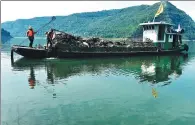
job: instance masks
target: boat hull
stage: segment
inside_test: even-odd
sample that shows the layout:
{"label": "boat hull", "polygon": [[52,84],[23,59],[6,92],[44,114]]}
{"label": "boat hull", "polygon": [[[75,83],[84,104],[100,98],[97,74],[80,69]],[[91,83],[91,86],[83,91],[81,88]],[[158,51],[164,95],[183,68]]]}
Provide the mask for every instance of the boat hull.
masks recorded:
{"label": "boat hull", "polygon": [[155,51],[139,51],[115,52],[84,52],[68,51],[64,51],[52,49],[52,51],[48,51],[48,50],[43,48],[43,49],[30,48],[25,46],[13,46],[12,48],[12,52],[14,52],[26,58],[48,58],[52,57],[57,58],[85,58],[102,57],[119,57],[136,56],[140,56],[161,55],[166,55],[181,54],[183,50],[184,51],[186,50],[182,49],[167,50]]}
{"label": "boat hull", "polygon": [[159,51],[161,52],[153,51],[145,51],[129,52],[65,52],[61,51],[57,53],[57,57],[60,58],[91,58],[96,57],[94,58],[99,57],[120,57],[137,56],[148,56],[153,55],[151,56],[156,55],[178,55],[182,54],[182,51],[184,50],[167,50],[165,51]]}
{"label": "boat hull", "polygon": [[13,46],[11,51],[12,51],[26,58],[47,58],[48,57],[47,50],[43,49],[29,48],[31,47],[21,46]]}

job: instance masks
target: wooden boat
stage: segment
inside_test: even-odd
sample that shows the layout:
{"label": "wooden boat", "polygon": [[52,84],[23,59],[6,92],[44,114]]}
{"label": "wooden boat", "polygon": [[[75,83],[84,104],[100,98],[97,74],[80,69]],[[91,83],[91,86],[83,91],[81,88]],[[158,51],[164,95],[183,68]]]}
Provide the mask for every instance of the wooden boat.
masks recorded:
{"label": "wooden boat", "polygon": [[28,46],[22,46],[14,45],[13,47],[12,45],[11,52],[12,54],[11,55],[13,56],[13,52],[14,52],[24,57],[31,58],[47,58],[48,57],[47,54],[47,50],[42,48],[41,49],[26,47]]}
{"label": "wooden boat", "polygon": [[139,25],[143,27],[143,39],[142,43],[147,43],[149,39],[150,43],[151,42],[152,46],[143,46],[139,47],[127,45],[128,46],[112,47],[99,47],[101,46],[93,47],[84,47],[74,46],[74,47],[70,45],[60,49],[57,47],[53,47],[50,52],[48,49],[43,48],[39,49],[35,48],[31,48],[24,46],[13,45],[11,52],[12,52],[12,58],[13,56],[13,52],[28,58],[48,58],[52,57],[61,58],[76,58],[91,57],[89,58],[96,57],[102,57],[125,56],[152,55],[159,55],[176,54],[180,54],[181,52],[188,51],[188,45],[182,42],[182,35],[184,31],[179,27],[178,26],[179,31],[176,31],[171,28],[174,25],[164,22],[149,22],[147,23],[142,23]]}
{"label": "wooden boat", "polygon": [[55,51],[50,50],[45,48],[31,48],[27,46],[22,46],[14,45],[13,47],[12,45],[11,52],[11,57],[12,61],[14,59],[13,55],[14,57],[14,52],[26,58],[39,59],[54,57],[56,57],[55,55]]}
{"label": "wooden boat", "polygon": [[68,51],[64,51],[58,50],[54,48],[50,51],[47,49],[42,48],[40,49],[34,48],[30,48],[26,46],[13,46],[12,49],[12,53],[11,55],[13,59],[13,52],[14,52],[26,58],[48,58],[52,57],[57,58],[85,58],[102,57],[119,57],[136,56],[141,56],[148,55],[146,56],[153,55],[166,55],[181,54],[184,50],[185,52],[185,48],[181,49],[164,50],[160,50],[156,49],[156,51],[132,51],[114,52],[88,52]]}

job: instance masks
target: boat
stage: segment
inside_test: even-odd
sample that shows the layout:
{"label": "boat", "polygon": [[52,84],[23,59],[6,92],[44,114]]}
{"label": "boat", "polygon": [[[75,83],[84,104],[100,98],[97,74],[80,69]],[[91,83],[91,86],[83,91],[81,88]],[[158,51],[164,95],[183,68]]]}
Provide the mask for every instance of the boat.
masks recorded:
{"label": "boat", "polygon": [[11,49],[11,55],[13,59],[13,52],[14,52],[26,58],[35,58],[39,59],[44,58],[48,58],[52,56],[51,51],[47,51],[49,50],[45,48],[36,48],[25,46],[13,45]]}
{"label": "boat", "polygon": [[[77,41],[81,41],[81,45],[87,45],[85,46],[72,45],[73,42],[69,42],[72,44],[62,43],[58,37],[58,36],[62,36],[63,34],[68,35],[70,35],[61,31],[55,30],[55,36],[57,40],[56,41],[54,37],[55,45],[59,43],[58,47],[56,46],[52,47],[51,49],[41,48],[31,48],[27,46],[22,46],[16,45],[12,46],[12,57],[14,52],[24,57],[29,58],[48,58],[52,57],[57,58],[76,58],[91,57],[89,58],[96,57],[109,57],[113,56],[115,57],[120,56],[118,57],[124,56],[153,55],[179,54],[183,52],[187,52],[188,50],[188,45],[182,41],[182,35],[185,31],[179,27],[181,29],[173,30],[172,26],[174,25],[164,22],[150,22],[146,23],[141,23],[140,26],[142,26],[143,30],[143,37],[141,42],[136,42],[136,41],[132,43],[122,45],[110,46],[90,46],[88,45],[90,44],[85,41],[80,40],[76,40],[75,45]],[[63,38],[68,41],[69,41],[68,38]],[[134,44],[141,44],[139,45],[132,45]]]}

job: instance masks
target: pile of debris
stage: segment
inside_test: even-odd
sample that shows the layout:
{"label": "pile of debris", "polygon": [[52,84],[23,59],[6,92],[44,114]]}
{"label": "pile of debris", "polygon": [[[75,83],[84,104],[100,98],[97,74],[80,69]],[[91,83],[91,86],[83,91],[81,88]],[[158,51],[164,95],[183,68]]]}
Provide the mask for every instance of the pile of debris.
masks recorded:
{"label": "pile of debris", "polygon": [[53,40],[53,44],[57,47],[61,49],[66,49],[72,47],[85,47],[89,48],[102,47],[128,47],[126,48],[131,47],[153,47],[153,45],[151,41],[147,42],[136,42],[129,39],[124,40],[120,41],[114,41],[98,38],[92,37],[94,38],[83,38],[79,36],[74,36],[70,34],[61,31],[55,30],[54,29],[55,33],[55,38]]}

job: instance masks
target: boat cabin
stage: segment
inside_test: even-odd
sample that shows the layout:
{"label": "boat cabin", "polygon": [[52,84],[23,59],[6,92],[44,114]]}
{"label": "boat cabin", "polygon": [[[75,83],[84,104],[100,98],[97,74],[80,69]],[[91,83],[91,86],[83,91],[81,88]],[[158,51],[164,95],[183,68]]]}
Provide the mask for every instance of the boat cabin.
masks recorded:
{"label": "boat cabin", "polygon": [[147,23],[143,23],[139,24],[143,27],[143,42],[149,42],[149,41],[154,43],[154,45],[166,50],[175,48],[179,46],[182,42],[182,37],[183,29],[180,28],[180,25],[177,30],[173,30],[173,25],[169,23],[163,22],[149,22]]}

